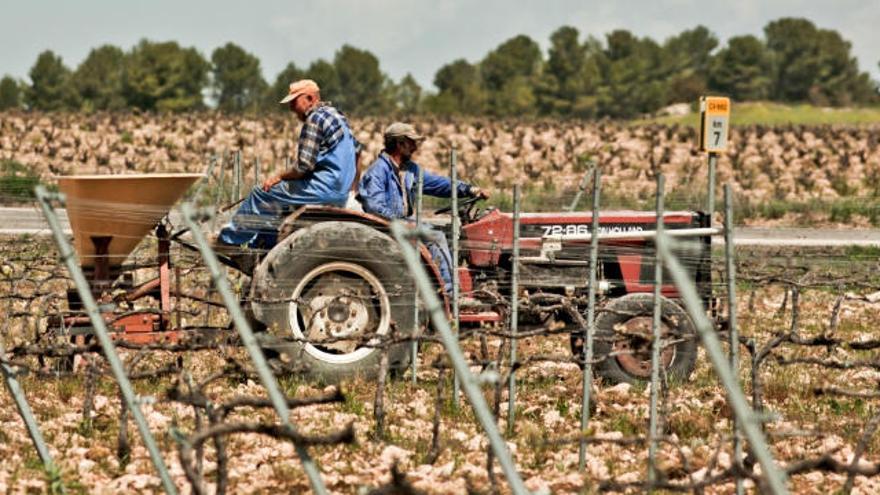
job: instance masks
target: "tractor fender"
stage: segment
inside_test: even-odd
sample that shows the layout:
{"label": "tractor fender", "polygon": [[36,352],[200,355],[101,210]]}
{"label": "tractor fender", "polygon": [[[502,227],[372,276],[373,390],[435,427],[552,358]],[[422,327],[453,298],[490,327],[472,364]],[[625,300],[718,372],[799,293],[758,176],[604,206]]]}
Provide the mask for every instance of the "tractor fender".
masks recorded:
{"label": "tractor fender", "polygon": [[[286,238],[318,222],[337,221],[354,222],[370,226],[390,235],[390,223],[387,219],[367,213],[339,207],[315,205],[308,205],[299,208],[285,218],[279,227],[278,240],[279,245]],[[439,268],[433,260],[429,251],[424,244],[419,244],[419,252],[421,256],[423,265],[426,269],[437,293],[442,298],[447,315],[451,314],[451,302],[443,289],[444,283],[440,274]]]}

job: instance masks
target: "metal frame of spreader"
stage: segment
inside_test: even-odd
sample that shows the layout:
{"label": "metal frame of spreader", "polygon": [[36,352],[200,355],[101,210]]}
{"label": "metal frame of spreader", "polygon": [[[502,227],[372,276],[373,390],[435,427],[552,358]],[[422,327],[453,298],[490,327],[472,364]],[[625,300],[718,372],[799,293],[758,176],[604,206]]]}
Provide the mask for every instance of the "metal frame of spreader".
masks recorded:
{"label": "metal frame of spreader", "polygon": [[[171,301],[173,278],[179,280],[179,273],[171,261],[170,244],[175,238],[162,221],[172,206],[202,174],[141,174],[114,176],[71,176],[58,178],[60,188],[67,198],[68,213],[81,266],[113,340],[137,344],[174,343],[181,339],[182,331],[172,325],[172,306]],[[159,276],[136,286],[113,286],[114,281],[124,274],[127,267],[121,263],[135,246],[134,237],[143,232],[138,242],[152,230],[157,239],[156,258]],[[77,344],[84,345],[88,336],[93,334],[93,326],[88,314],[57,314],[49,321],[52,327],[59,328]],[[152,308],[119,311],[119,304],[133,303],[146,297],[154,297],[159,303],[158,309]],[[68,305],[71,312],[82,306],[79,295],[74,289],[68,292]],[[129,211],[128,217],[118,213]],[[135,213],[134,207],[143,207]]]}

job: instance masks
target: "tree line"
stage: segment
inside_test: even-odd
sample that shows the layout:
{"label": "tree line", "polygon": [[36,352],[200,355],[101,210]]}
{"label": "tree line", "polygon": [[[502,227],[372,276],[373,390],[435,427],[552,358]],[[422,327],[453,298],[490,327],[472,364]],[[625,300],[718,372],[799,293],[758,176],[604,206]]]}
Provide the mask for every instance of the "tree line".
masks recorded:
{"label": "tree line", "polygon": [[546,55],[535,40],[522,34],[505,41],[476,62],[459,59],[441,66],[434,76],[435,91],[425,91],[410,74],[395,82],[382,71],[379,59],[370,51],[343,44],[331,61],[319,59],[302,68],[291,62],[269,84],[263,77],[259,58],[232,42],[215,49],[208,60],[194,47],[182,47],[176,41],[158,42],[143,40],[127,51],[109,44],[93,49],[74,70],[50,49],[41,53],[30,70],[28,82],[6,76],[0,80],[0,109],[18,108],[46,111],[114,111],[131,110],[173,112],[207,110],[205,95],[209,95],[219,111],[229,113],[284,111],[278,103],[292,80],[307,77],[319,82],[323,98],[354,115],[403,114],[584,117],[628,118],[654,112],[672,103],[692,102],[705,93],[727,95],[737,101],[764,100],[811,103],[823,106],[865,105],[880,102],[877,82],[860,70],[849,43],[835,30],[823,29],[804,18],[782,18],[766,24],[763,38],[747,35],[731,37],[722,48],[716,35],[702,25],[684,31],[661,42],[620,29],[606,34],[604,40],[591,36],[583,37],[576,27],[564,26],[553,32]]}

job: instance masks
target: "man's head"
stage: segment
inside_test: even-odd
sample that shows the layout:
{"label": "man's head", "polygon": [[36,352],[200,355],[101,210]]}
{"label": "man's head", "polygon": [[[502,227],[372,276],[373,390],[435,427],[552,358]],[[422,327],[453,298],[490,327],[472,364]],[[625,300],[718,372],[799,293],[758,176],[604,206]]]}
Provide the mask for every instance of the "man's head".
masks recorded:
{"label": "man's head", "polygon": [[288,94],[281,100],[280,104],[288,104],[290,111],[296,113],[299,118],[304,121],[308,113],[320,100],[320,90],[316,82],[310,79],[304,79],[290,83]]}
{"label": "man's head", "polygon": [[416,132],[415,128],[411,124],[400,122],[395,122],[386,128],[384,134],[384,148],[387,153],[398,156],[404,162],[410,160],[420,144],[425,138]]}

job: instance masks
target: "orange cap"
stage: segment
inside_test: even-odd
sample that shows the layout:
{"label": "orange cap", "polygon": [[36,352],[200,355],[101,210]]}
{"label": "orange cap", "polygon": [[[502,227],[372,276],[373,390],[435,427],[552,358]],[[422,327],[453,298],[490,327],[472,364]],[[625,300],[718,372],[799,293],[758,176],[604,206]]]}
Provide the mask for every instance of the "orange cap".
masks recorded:
{"label": "orange cap", "polygon": [[304,94],[318,94],[320,90],[316,82],[310,79],[303,79],[291,83],[289,87],[289,92],[280,102],[281,104],[285,104],[293,100],[297,97]]}

